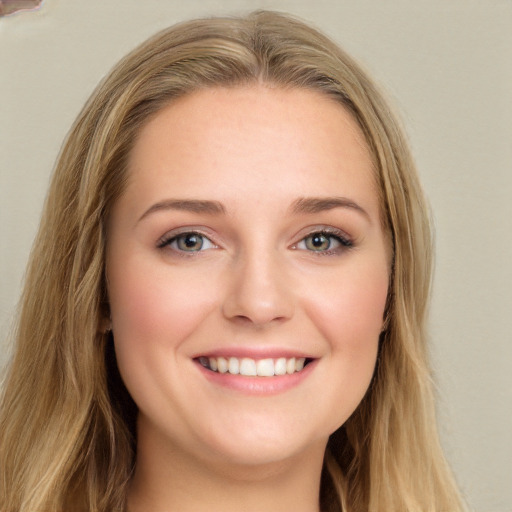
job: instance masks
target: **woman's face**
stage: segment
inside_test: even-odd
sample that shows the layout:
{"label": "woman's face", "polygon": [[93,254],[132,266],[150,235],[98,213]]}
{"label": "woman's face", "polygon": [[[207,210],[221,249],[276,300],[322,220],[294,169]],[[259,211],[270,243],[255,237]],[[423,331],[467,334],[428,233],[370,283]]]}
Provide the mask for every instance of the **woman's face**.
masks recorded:
{"label": "woman's face", "polygon": [[256,86],[201,90],[171,103],[143,127],[130,155],[127,188],[114,207],[110,221],[107,264],[108,287],[117,360],[123,381],[139,408],[138,442],[152,445],[155,452],[179,452],[193,459],[255,465],[306,454],[313,448],[322,454],[329,435],[346,421],[359,404],[368,387],[374,369],[388,287],[389,262],[370,157],[361,130],[343,107],[317,92]]}

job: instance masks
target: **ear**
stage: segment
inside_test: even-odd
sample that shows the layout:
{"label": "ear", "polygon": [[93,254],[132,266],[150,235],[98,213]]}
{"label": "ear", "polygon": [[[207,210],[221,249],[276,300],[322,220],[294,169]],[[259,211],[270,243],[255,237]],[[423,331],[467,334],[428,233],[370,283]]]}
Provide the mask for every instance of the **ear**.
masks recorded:
{"label": "ear", "polygon": [[100,321],[98,327],[98,332],[104,334],[106,334],[112,330],[112,323],[111,318],[103,317]]}

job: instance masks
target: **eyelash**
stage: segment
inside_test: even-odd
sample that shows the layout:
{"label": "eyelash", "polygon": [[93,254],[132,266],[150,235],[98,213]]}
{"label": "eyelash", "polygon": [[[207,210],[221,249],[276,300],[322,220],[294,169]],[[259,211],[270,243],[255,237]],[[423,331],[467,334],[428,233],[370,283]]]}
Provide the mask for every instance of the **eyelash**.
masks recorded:
{"label": "eyelash", "polygon": [[[322,236],[331,241],[334,239],[339,245],[333,249],[321,250],[318,251],[312,250],[307,251],[320,256],[329,256],[338,255],[341,253],[354,247],[354,243],[342,231],[332,228],[322,228],[324,229],[314,230],[300,240],[297,244],[294,244],[293,249],[298,249],[298,245],[315,236]],[[332,242],[329,243],[332,245]]]}
{"label": "eyelash", "polygon": [[[192,256],[203,250],[204,240],[208,241],[212,246],[207,248],[218,248],[210,239],[210,238],[198,231],[192,230],[190,231],[185,231],[177,234],[165,235],[159,240],[157,244],[157,248],[161,249],[169,247],[181,256],[188,257]],[[180,238],[184,238],[191,235],[196,236],[203,240],[200,249],[196,251],[191,250],[189,251],[181,249],[178,247],[172,247],[172,244],[177,243]]]}
{"label": "eyelash", "polygon": [[[338,255],[343,252],[354,247],[354,243],[342,232],[336,229],[324,229],[326,228],[312,231],[291,247],[293,250],[304,250],[320,256]],[[176,234],[166,235],[158,241],[157,248],[162,249],[169,247],[175,252],[183,257],[192,257],[205,250],[203,248],[205,239],[213,246],[206,249],[216,248],[218,247],[205,235],[198,231],[191,230]],[[332,246],[332,239],[340,245],[334,249],[318,250],[299,249],[298,245],[315,236],[322,236],[331,241],[329,246]],[[199,250],[184,250],[177,247],[172,247],[172,244],[177,243],[181,237],[185,237],[193,235],[200,238],[204,241]]]}

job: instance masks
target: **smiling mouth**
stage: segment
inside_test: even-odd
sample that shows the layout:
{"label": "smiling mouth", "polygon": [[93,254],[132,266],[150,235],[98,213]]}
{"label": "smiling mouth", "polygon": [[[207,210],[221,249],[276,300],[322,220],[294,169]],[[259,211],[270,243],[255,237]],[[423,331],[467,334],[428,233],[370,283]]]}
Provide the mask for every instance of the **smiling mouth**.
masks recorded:
{"label": "smiling mouth", "polygon": [[300,372],[313,360],[305,357],[293,358],[272,358],[260,359],[229,357],[209,357],[201,356],[196,359],[200,365],[209,370],[217,373],[224,374],[239,375],[251,377],[271,377],[276,376],[289,375]]}

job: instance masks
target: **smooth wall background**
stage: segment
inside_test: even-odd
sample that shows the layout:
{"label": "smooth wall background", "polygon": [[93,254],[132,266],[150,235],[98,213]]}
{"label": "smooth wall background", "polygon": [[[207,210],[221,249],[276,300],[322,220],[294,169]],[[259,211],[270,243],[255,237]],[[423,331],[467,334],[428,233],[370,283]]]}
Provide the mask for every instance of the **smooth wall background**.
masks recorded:
{"label": "smooth wall background", "polygon": [[0,366],[9,361],[8,331],[20,291],[24,269],[37,226],[51,170],[65,134],[95,85],[120,57],[157,30],[187,18],[220,14],[241,14],[257,8],[281,10],[298,15],[331,35],[375,76],[403,118],[434,213],[437,235],[437,263],[431,322],[432,354],[439,397],[439,414],[443,444],[471,509],[477,512],[512,512],[512,204],[512,0],[274,0],[137,0],[45,0],[41,9],[0,19],[0,341]]}

